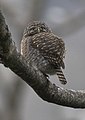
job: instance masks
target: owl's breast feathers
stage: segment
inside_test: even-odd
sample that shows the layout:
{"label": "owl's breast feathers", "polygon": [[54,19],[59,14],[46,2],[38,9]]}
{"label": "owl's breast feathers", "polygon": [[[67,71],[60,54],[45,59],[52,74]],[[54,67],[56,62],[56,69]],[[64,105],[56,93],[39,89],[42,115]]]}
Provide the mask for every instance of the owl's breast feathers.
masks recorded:
{"label": "owl's breast feathers", "polygon": [[64,57],[65,49],[65,45],[62,39],[57,37],[57,36],[52,33],[48,33],[42,32],[44,33],[34,34],[36,35],[32,36],[31,41],[31,43],[30,43],[32,47],[38,50],[39,50],[39,51],[42,55],[44,58],[48,60],[50,64],[54,65],[55,68],[62,67],[64,70],[65,66],[63,60],[63,59],[65,56]]}

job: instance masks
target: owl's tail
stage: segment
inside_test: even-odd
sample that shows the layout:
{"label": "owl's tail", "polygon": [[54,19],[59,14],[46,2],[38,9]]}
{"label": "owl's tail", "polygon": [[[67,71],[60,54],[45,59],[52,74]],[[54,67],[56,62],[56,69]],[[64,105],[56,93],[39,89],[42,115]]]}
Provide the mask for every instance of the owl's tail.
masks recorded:
{"label": "owl's tail", "polygon": [[57,74],[60,82],[61,82],[61,84],[65,85],[67,82],[65,77],[61,69],[62,68],[58,68],[56,71]]}

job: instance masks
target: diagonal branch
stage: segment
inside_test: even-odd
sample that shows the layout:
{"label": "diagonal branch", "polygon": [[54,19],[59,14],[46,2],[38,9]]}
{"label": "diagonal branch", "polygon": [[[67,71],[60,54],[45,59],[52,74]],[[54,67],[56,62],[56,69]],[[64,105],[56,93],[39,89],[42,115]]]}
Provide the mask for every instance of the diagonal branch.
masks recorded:
{"label": "diagonal branch", "polygon": [[45,77],[38,69],[33,67],[34,66],[27,65],[25,59],[20,54],[17,50],[15,45],[12,40],[11,35],[8,29],[8,27],[5,22],[5,20],[0,10],[0,57],[2,61],[2,65],[3,63],[5,66],[10,68],[13,72],[23,79],[27,84],[31,86],[38,95],[44,100],[48,102],[64,106],[75,108],[85,108],[85,91],[79,91],[64,89],[59,87],[54,84],[53,84],[46,78]]}

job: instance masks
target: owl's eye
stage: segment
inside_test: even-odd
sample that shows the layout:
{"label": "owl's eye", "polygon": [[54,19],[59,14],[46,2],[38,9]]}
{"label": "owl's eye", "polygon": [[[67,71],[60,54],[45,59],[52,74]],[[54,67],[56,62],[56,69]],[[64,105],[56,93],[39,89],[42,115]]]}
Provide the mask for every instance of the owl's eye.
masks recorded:
{"label": "owl's eye", "polygon": [[30,29],[30,33],[31,33],[35,30],[33,29],[34,28]]}
{"label": "owl's eye", "polygon": [[46,32],[46,28],[45,27],[41,27],[42,31],[45,32]]}
{"label": "owl's eye", "polygon": [[46,32],[46,30],[47,29],[43,28],[43,31]]}
{"label": "owl's eye", "polygon": [[31,27],[30,29],[29,27],[29,32],[30,36],[32,33],[33,35],[36,29],[35,27]]}

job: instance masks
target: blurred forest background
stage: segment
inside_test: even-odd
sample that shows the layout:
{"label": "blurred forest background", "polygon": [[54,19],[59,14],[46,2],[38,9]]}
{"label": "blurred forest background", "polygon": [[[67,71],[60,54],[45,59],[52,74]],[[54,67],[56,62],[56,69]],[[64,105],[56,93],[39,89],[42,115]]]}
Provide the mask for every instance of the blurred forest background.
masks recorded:
{"label": "blurred forest background", "polygon": [[[5,16],[7,24],[9,25],[10,30],[12,34],[12,37],[16,44],[19,51],[20,51],[20,43],[22,36],[23,31],[27,24],[28,23],[32,20],[39,20],[43,21],[48,24],[47,25],[51,27],[54,33],[61,37],[62,37],[65,42],[66,46],[66,56],[65,60],[66,68],[64,72],[68,82],[66,86],[62,86],[58,81],[56,76],[51,76],[51,81],[60,86],[65,88],[78,90],[83,89],[81,90],[85,89],[85,0],[0,0],[0,6]],[[74,109],[48,103],[39,98],[33,90],[22,80],[9,69],[4,67],[1,63],[0,66],[0,120],[85,120],[85,110],[78,109]]]}

